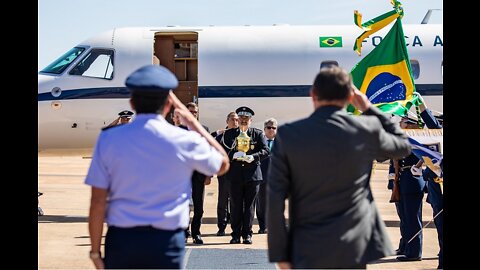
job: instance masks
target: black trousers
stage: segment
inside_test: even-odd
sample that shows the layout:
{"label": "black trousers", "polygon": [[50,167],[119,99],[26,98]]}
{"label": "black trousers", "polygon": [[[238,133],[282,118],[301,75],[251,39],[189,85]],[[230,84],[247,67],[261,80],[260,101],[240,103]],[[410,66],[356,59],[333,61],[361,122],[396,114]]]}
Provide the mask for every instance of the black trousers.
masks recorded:
{"label": "black trousers", "polygon": [[225,230],[226,227],[228,222],[229,210],[229,197],[230,181],[225,175],[223,176],[219,176],[218,179],[218,188],[217,211],[217,226],[219,230]]}
{"label": "black trousers", "polygon": [[110,226],[107,232],[105,242],[105,255],[104,260],[106,269],[181,269],[183,265],[183,259],[185,251],[185,241],[183,229],[179,229],[172,231],[157,229],[150,226],[144,226],[129,228],[122,228]]}
{"label": "black trousers", "polygon": [[266,184],[263,180],[262,182],[259,186],[259,190],[257,198],[255,203],[256,213],[258,223],[260,230],[266,230],[267,228],[265,219],[266,213]]}
{"label": "black trousers", "polygon": [[194,237],[201,234],[200,229],[202,221],[204,210],[204,203],[205,183],[204,185],[205,175],[200,175],[200,176],[192,178],[192,190],[193,210],[194,214],[191,223],[191,231],[192,237]]}
{"label": "black trousers", "polygon": [[252,228],[254,213],[254,204],[259,188],[260,181],[252,181],[244,182],[243,179],[231,179],[230,185],[231,209],[231,219],[232,237],[236,238],[240,238],[241,235],[244,239],[248,235],[252,236]]}

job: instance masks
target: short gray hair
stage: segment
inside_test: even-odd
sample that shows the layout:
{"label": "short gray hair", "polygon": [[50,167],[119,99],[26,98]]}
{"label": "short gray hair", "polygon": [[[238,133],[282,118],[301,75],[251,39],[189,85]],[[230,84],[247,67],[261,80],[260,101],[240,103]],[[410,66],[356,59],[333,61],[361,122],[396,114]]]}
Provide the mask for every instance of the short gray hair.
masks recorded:
{"label": "short gray hair", "polygon": [[274,118],[268,118],[268,119],[264,121],[264,128],[269,124],[271,124],[276,127],[278,124],[277,120]]}

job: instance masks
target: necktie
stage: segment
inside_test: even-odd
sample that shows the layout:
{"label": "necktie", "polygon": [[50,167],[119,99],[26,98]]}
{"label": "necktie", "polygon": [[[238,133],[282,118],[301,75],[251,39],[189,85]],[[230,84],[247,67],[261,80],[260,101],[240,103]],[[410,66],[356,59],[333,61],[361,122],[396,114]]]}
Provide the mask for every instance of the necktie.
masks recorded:
{"label": "necktie", "polygon": [[267,142],[269,149],[270,151],[272,147],[272,144],[273,140],[267,140],[268,144]]}

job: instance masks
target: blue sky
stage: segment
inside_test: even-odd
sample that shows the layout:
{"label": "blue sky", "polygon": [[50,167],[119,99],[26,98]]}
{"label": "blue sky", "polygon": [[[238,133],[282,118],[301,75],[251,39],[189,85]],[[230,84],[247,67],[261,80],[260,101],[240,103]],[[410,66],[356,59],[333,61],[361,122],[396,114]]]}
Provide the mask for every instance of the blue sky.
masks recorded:
{"label": "blue sky", "polygon": [[[327,24],[353,24],[353,12],[356,8],[363,14],[364,21],[391,10],[390,0],[169,0],[84,0],[80,1],[38,0],[38,71],[44,67],[68,50],[84,40],[101,32],[118,27],[137,26],[164,26],[169,25],[192,26],[219,25],[266,25],[279,24],[304,25]],[[421,22],[428,9],[442,9],[433,13],[429,23],[443,23],[443,1],[439,0],[401,0],[405,11],[404,24],[416,24]]]}

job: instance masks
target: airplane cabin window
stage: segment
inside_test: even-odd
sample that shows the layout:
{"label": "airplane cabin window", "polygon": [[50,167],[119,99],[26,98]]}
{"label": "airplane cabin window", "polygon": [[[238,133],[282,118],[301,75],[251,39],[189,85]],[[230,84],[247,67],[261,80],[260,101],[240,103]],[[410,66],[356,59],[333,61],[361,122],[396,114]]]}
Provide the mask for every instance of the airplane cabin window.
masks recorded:
{"label": "airplane cabin window", "polygon": [[411,59],[410,62],[411,66],[414,79],[418,79],[420,74],[420,68],[419,61],[417,60]]}
{"label": "airplane cabin window", "polygon": [[114,64],[114,51],[105,49],[93,49],[68,73],[71,75],[78,75],[88,77],[100,78],[105,79],[111,80],[113,78]]}
{"label": "airplane cabin window", "polygon": [[325,60],[327,61],[322,61],[320,65],[320,69],[325,67],[336,66],[338,67],[339,65],[337,61],[331,60]]}
{"label": "airplane cabin window", "polygon": [[60,74],[80,55],[81,55],[85,48],[79,47],[74,47],[66,53],[57,59],[49,65],[39,72],[44,73]]}

